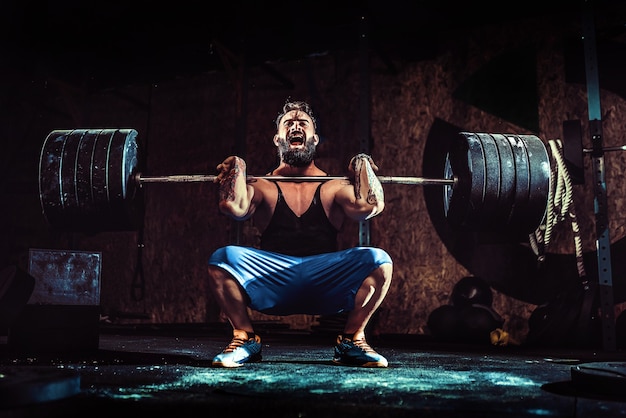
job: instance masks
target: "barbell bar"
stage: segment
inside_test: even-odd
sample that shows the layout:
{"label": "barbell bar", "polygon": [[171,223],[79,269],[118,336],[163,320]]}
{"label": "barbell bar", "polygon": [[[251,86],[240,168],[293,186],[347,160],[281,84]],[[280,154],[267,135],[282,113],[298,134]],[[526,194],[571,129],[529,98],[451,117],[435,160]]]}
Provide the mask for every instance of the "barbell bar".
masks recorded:
{"label": "barbell bar", "polygon": [[[178,175],[156,176],[143,176],[138,172],[134,177],[137,184],[150,183],[168,183],[172,182],[176,183],[197,182],[212,182],[218,177],[215,175]],[[453,186],[456,180],[453,178],[445,179],[414,177],[392,176],[377,176],[380,182],[386,184],[425,185],[449,185]],[[298,182],[322,182],[332,180],[349,180],[349,176],[276,176],[262,175],[260,176],[248,176],[246,180],[250,182],[256,179],[265,179],[275,181]]]}
{"label": "barbell bar", "polygon": [[[143,215],[143,184],[150,183],[213,182],[217,177],[213,175],[193,175],[143,176],[139,167],[139,153],[136,130],[129,128],[115,129],[88,129],[54,130],[48,134],[41,148],[39,167],[39,196],[43,214],[48,224],[57,229],[88,232],[137,229]],[[550,163],[546,148],[541,139],[533,135],[499,134],[462,132],[451,140],[441,178],[378,176],[381,183],[392,184],[439,186],[443,188],[442,203],[447,218],[452,226],[475,229],[510,229],[516,232],[530,233],[536,229],[545,216],[550,184]],[[262,178],[277,181],[323,181],[349,178],[344,176],[309,176],[293,177],[271,176],[248,176],[249,181]]]}

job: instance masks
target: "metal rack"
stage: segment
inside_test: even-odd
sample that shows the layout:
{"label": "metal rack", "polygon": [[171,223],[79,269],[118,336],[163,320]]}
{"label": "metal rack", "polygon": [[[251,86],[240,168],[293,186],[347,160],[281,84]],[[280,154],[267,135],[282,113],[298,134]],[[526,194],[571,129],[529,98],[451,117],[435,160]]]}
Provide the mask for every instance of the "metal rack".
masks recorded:
{"label": "metal rack", "polygon": [[592,144],[591,150],[594,188],[594,209],[596,228],[596,242],[598,269],[598,286],[600,302],[603,348],[608,351],[616,351],[616,339],[612,274],[610,237],[607,207],[607,198],[605,176],[604,151],[608,151],[603,146],[600,97],[593,6],[593,0],[583,0],[583,11],[582,15],[584,51],[586,70],[586,78],[589,121],[589,132]]}

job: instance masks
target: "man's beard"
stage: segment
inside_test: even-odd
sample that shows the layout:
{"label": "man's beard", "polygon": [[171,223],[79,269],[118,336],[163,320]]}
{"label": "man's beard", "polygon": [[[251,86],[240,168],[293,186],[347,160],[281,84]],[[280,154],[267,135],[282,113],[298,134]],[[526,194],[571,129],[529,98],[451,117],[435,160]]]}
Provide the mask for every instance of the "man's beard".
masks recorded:
{"label": "man's beard", "polygon": [[289,141],[283,138],[280,139],[278,147],[278,155],[282,162],[291,166],[300,167],[308,166],[316,158],[316,146],[312,137],[307,139],[303,148],[294,149],[290,148]]}

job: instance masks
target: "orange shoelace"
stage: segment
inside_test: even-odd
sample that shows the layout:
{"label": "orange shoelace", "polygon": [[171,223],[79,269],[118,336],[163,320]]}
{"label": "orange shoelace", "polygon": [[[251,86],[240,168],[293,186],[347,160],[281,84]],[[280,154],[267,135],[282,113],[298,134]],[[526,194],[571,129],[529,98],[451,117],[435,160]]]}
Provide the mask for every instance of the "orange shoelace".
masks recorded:
{"label": "orange shoelace", "polygon": [[246,340],[242,339],[243,338],[234,337],[229,344],[223,351],[225,353],[229,353],[242,346],[246,343]]}
{"label": "orange shoelace", "polygon": [[360,339],[358,340],[353,340],[354,345],[358,347],[367,353],[376,353],[376,351],[369,346],[365,339]]}

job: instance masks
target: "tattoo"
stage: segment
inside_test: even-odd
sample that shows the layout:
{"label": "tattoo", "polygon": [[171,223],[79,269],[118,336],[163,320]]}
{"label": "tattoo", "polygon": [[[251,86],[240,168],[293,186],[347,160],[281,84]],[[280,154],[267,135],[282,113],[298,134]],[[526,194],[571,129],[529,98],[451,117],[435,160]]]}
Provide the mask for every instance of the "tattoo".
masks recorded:
{"label": "tattoo", "polygon": [[382,186],[372,167],[373,161],[369,155],[361,153],[355,156],[350,162],[350,166],[354,171],[355,175],[354,180],[354,190],[356,199],[362,199],[361,190],[361,173],[364,168],[366,171],[368,189],[366,199],[367,203],[377,206],[378,202],[384,201],[384,194]]}
{"label": "tattoo", "polygon": [[383,190],[382,185],[373,170],[370,164],[366,164],[367,175],[370,188],[368,189],[368,193],[366,201],[372,205],[377,205],[379,201],[384,201],[384,194]]}
{"label": "tattoo", "polygon": [[357,170],[355,167],[354,186],[354,190],[356,199],[361,199],[360,188],[361,188],[360,181],[360,166]]}
{"label": "tattoo", "polygon": [[221,201],[235,201],[235,187],[236,181],[241,172],[245,172],[245,162],[238,157],[234,162],[232,167],[229,172],[225,174],[220,183],[219,192],[219,196]]}

